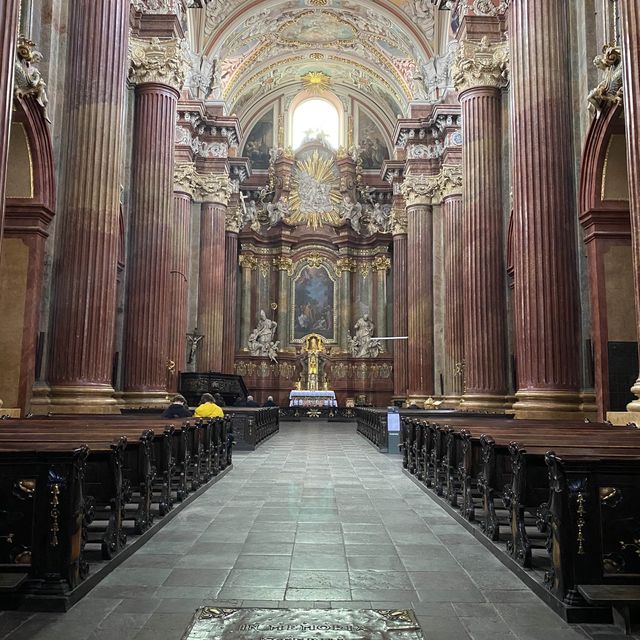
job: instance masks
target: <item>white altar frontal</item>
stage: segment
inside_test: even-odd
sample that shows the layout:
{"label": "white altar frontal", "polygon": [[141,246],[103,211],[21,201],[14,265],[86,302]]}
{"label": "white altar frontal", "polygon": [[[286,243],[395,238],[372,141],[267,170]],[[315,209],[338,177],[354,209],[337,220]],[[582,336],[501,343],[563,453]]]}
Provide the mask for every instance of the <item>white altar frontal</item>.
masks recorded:
{"label": "white altar frontal", "polygon": [[289,407],[337,407],[335,392],[328,390],[291,390],[289,398]]}

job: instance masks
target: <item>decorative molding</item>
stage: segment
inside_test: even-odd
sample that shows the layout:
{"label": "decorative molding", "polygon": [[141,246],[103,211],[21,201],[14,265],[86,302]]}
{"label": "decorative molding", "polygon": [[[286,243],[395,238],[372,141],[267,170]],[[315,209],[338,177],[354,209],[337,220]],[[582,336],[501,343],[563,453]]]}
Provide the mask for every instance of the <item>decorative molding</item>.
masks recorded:
{"label": "decorative molding", "polygon": [[182,192],[190,195],[192,199],[195,199],[200,187],[200,177],[197,172],[195,164],[191,163],[176,163],[174,169],[174,192]]}
{"label": "decorative molding", "polygon": [[152,38],[148,40],[132,36],[129,45],[130,57],[129,80],[136,85],[151,83],[156,83],[169,86],[180,92],[183,87],[188,69],[191,61],[186,40],[177,38],[166,39]]}
{"label": "decorative molding", "polygon": [[199,188],[199,198],[202,202],[217,203],[227,206],[232,194],[232,185],[228,176],[224,175],[207,174],[201,177]]}
{"label": "decorative molding", "polygon": [[184,0],[132,0],[132,5],[134,9],[144,14],[169,15],[176,15],[182,18],[185,13],[185,5]]}
{"label": "decorative molding", "polygon": [[325,257],[318,252],[314,252],[304,257],[304,259],[310,267],[315,268],[319,268],[325,261]]}
{"label": "decorative molding", "polygon": [[596,67],[604,72],[604,77],[601,83],[595,89],[591,91],[588,97],[589,104],[599,113],[609,108],[622,104],[623,96],[623,75],[622,56],[621,47],[614,45],[605,45],[602,50],[602,54],[596,57],[593,62]]}
{"label": "decorative molding", "polygon": [[237,206],[227,208],[225,216],[225,231],[232,233],[239,233],[242,226],[243,216],[241,207]]}
{"label": "decorative molding", "polygon": [[462,195],[463,185],[462,167],[457,165],[443,166],[438,178],[438,188],[442,199],[455,195]]}
{"label": "decorative molding", "polygon": [[390,220],[392,235],[407,235],[408,223],[406,209],[405,207],[396,207],[392,208]]}
{"label": "decorative molding", "polygon": [[509,56],[508,43],[504,41],[495,43],[490,41],[486,36],[480,42],[464,41],[459,48],[452,66],[452,76],[455,88],[460,93],[473,88],[488,87],[500,89],[506,86],[508,82],[508,70]]}
{"label": "decorative molding", "polygon": [[434,196],[438,191],[438,176],[428,176],[421,174],[415,175],[407,175],[404,180],[400,188],[401,193],[405,199],[407,208],[419,205],[430,205]]}

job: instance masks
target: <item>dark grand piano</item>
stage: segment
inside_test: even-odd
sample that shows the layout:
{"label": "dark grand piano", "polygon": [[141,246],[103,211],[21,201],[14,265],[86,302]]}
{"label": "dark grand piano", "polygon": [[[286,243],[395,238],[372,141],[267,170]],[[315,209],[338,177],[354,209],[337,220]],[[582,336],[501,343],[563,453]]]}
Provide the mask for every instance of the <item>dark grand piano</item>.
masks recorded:
{"label": "dark grand piano", "polygon": [[243,401],[247,397],[248,391],[242,377],[238,375],[209,372],[205,373],[189,372],[180,374],[179,385],[179,391],[186,399],[190,407],[198,406],[202,393],[220,393],[224,399],[226,406],[224,410],[231,418],[235,444],[235,448],[241,450],[254,450],[256,446],[279,430],[279,408],[250,408],[233,406],[240,396]]}

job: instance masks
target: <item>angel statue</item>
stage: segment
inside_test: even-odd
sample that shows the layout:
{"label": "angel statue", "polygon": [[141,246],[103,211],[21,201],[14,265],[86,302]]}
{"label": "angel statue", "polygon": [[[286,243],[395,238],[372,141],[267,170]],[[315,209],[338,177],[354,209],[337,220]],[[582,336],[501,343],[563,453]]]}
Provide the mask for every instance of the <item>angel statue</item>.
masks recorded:
{"label": "angel statue", "polygon": [[361,220],[363,213],[362,206],[359,202],[355,202],[348,193],[344,195],[340,208],[340,215],[343,220],[348,221],[352,228],[359,234],[361,233]]}
{"label": "angel statue", "polygon": [[374,325],[369,318],[368,314],[366,314],[358,320],[354,326],[355,334],[353,337],[349,336],[349,345],[351,349],[352,356],[357,357],[376,357],[383,351],[381,342],[373,337]]}
{"label": "angel statue", "polygon": [[248,341],[248,347],[252,356],[268,356],[272,361],[277,362],[276,356],[279,345],[279,341],[274,341],[276,331],[277,327],[277,323],[267,318],[264,310],[261,310],[257,327],[250,335]]}

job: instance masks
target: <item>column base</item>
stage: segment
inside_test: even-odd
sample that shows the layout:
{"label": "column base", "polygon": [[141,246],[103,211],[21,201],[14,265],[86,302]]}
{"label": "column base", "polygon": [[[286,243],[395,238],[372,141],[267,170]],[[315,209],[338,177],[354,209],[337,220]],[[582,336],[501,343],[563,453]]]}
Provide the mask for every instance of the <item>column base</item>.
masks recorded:
{"label": "column base", "polygon": [[583,409],[583,402],[579,392],[575,391],[533,390],[525,390],[516,392],[516,402],[513,406],[516,419],[534,419],[577,420],[587,417]]}
{"label": "column base", "polygon": [[167,391],[156,391],[150,390],[141,392],[125,391],[121,392],[120,406],[124,409],[153,409],[164,410],[170,403],[170,399]]}
{"label": "column base", "polygon": [[640,377],[634,384],[631,389],[631,392],[637,397],[627,405],[627,412],[636,413],[640,413]]}
{"label": "column base", "polygon": [[60,386],[55,386],[34,388],[34,394],[31,404],[31,410],[34,415],[41,415],[50,413],[59,414],[63,413],[76,414],[119,414],[120,410],[114,397],[114,389],[109,385],[90,385]]}
{"label": "column base", "polygon": [[463,411],[488,412],[500,414],[508,413],[512,413],[513,398],[509,396],[488,394],[469,394],[465,393],[461,398],[459,408]]}
{"label": "column base", "polygon": [[0,398],[0,417],[15,418],[21,418],[21,410],[18,408],[14,408],[4,407],[2,400]]}
{"label": "column base", "polygon": [[441,408],[451,409],[458,410],[461,406],[462,396],[458,395],[452,395],[446,396],[441,397],[442,403]]}

